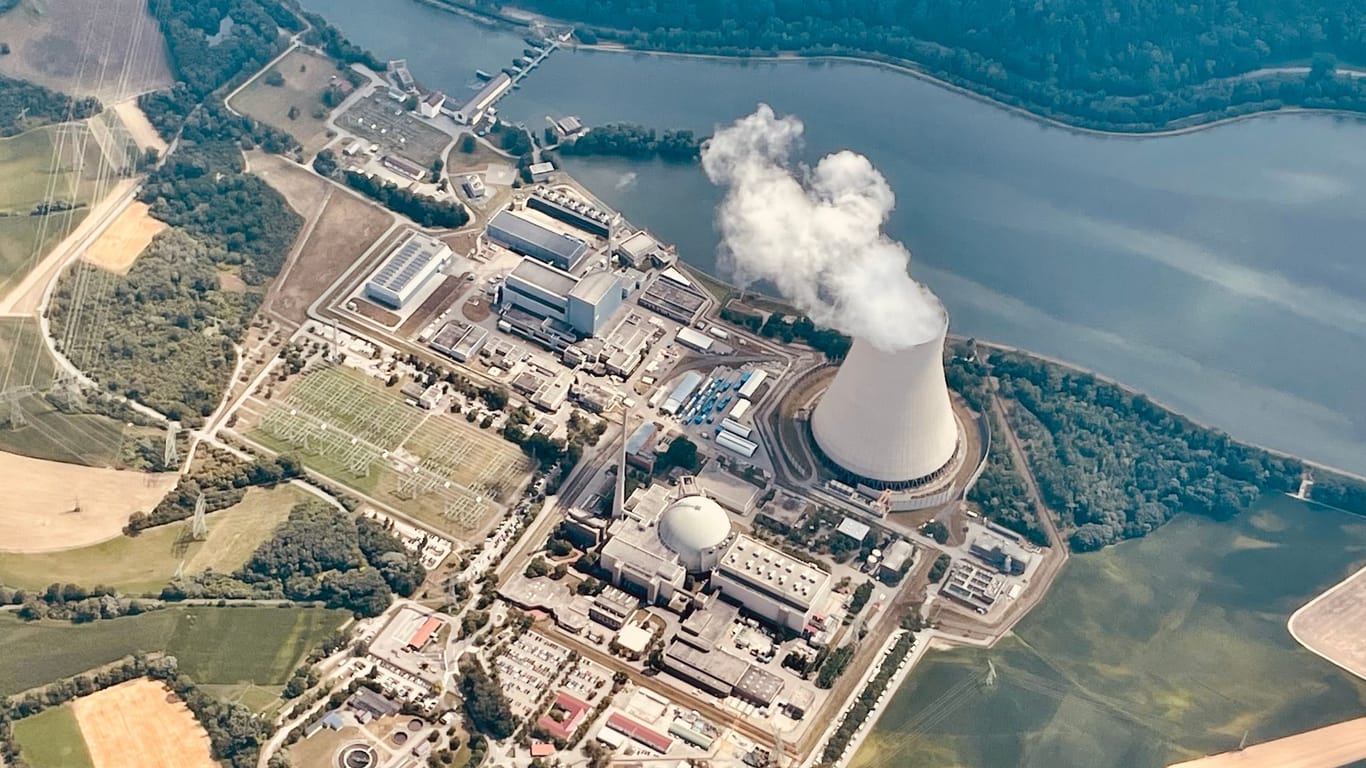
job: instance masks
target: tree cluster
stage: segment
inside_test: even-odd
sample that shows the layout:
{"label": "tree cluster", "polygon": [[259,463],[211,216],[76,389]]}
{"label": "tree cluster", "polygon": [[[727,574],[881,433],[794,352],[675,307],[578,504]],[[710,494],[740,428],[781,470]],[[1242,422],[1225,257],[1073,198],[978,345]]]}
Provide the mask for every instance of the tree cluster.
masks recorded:
{"label": "tree cluster", "polygon": [[269,487],[303,475],[302,465],[291,456],[285,454],[275,458],[259,457],[250,462],[241,461],[227,452],[201,445],[199,450],[209,459],[199,463],[192,473],[181,477],[176,486],[148,513],[134,512],[123,530],[126,535],[135,535],[144,529],[186,519],[193,515],[199,496],[204,495],[206,513],[228,508],[240,502],[248,487]]}
{"label": "tree cluster", "polygon": [[669,161],[690,162],[698,160],[703,139],[697,138],[691,130],[667,130],[660,134],[656,133],[655,129],[632,123],[611,123],[591,130],[568,142],[561,145],[560,150],[565,155],[582,155],[617,156],[637,158],[659,157]]}
{"label": "tree cluster", "polygon": [[852,341],[849,337],[833,329],[819,328],[808,317],[800,316],[790,319],[782,312],[772,312],[765,321],[758,315],[746,314],[727,308],[722,311],[722,318],[753,331],[767,338],[776,338],[787,344],[800,341],[823,353],[831,360],[840,360],[847,354]]}
{"label": "tree cluster", "polygon": [[835,682],[844,672],[853,658],[855,651],[853,644],[848,644],[831,651],[821,666],[817,676],[816,683],[817,687],[826,690],[832,688]]}
{"label": "tree cluster", "polygon": [[[1013,105],[1084,126],[1124,130],[1155,130],[1185,119],[1220,117],[1287,106],[1321,106],[1366,110],[1366,86],[1357,79],[1333,76],[1335,60],[1366,61],[1366,19],[1346,0],[1247,0],[1234,6],[1190,6],[1150,0],[1119,0],[1111,3],[1065,0],[1033,5],[1004,0],[971,3],[916,0],[788,0],[755,4],[732,0],[528,0],[530,9],[599,26],[579,33],[586,42],[606,37],[639,48],[732,55],[767,54],[789,51],[804,55],[860,56],[914,66],[949,81]],[[1313,60],[1311,74],[1250,74],[1262,69]]]}
{"label": "tree cluster", "polygon": [[488,674],[480,663],[470,655],[466,655],[459,661],[460,688],[464,701],[464,709],[477,731],[496,741],[511,737],[516,728],[516,721],[501,687],[496,680]]}
{"label": "tree cluster", "polygon": [[[293,32],[302,29],[301,21],[281,3],[270,0],[151,0],[148,10],[156,19],[165,38],[177,78],[199,101],[218,88],[242,76],[259,70],[283,49],[284,41],[280,34],[280,28]],[[225,37],[217,38],[225,20],[231,18],[231,26]]]}
{"label": "tree cluster", "polygon": [[1237,442],[1224,433],[1195,424],[1139,395],[1085,373],[1019,354],[996,353],[990,357],[990,366],[1000,385],[1002,395],[1015,402],[1009,411],[1010,424],[1025,446],[1028,462],[1046,503],[1060,516],[1064,528],[1071,529],[1070,545],[1077,551],[1092,550],[1121,539],[1146,535],[1182,510],[1224,519],[1242,512],[1263,494],[1295,491],[1302,472],[1302,464]]}
{"label": "tree cluster", "polygon": [[347,185],[374,199],[392,210],[410,218],[421,226],[454,228],[462,226],[468,222],[470,216],[463,206],[453,200],[441,200],[400,187],[381,178],[352,170],[345,170],[342,176]]}
{"label": "tree cluster", "polygon": [[76,99],[27,81],[0,76],[0,137],[13,136],[33,128],[48,124],[88,118],[102,110],[99,101],[92,97]]}
{"label": "tree cluster", "polygon": [[321,500],[311,500],[295,505],[286,521],[253,554],[247,564],[233,575],[206,573],[175,581],[161,593],[164,599],[209,598],[283,598],[299,601],[318,601],[332,608],[349,609],[359,616],[376,616],[389,606],[394,592],[407,596],[412,594],[427,576],[424,568],[383,525],[339,511]]}
{"label": "tree cluster", "polygon": [[301,14],[311,27],[303,36],[304,43],[321,48],[327,55],[343,64],[361,64],[374,71],[381,72],[386,68],[386,62],[378,58],[373,54],[349,41],[323,17],[315,13],[305,11]]}
{"label": "tree cluster", "polygon": [[831,764],[842,755],[855,734],[863,725],[887,687],[901,662],[915,645],[915,632],[907,631],[902,634],[883,658],[877,672],[866,684],[844,715],[839,725],[822,750],[822,763]]}

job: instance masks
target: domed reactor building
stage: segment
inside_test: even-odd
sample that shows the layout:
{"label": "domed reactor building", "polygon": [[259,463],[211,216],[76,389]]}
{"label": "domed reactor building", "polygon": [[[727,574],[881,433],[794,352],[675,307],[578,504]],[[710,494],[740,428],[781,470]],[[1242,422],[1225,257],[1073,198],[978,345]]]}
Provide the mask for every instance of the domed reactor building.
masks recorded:
{"label": "domed reactor building", "polygon": [[940,306],[941,323],[936,334],[924,342],[893,351],[884,350],[863,339],[855,339],[845,360],[810,416],[810,433],[816,454],[839,481],[860,490],[895,499],[901,509],[921,508],[948,501],[957,470],[963,465],[964,431],[949,395],[942,362],[949,317]]}

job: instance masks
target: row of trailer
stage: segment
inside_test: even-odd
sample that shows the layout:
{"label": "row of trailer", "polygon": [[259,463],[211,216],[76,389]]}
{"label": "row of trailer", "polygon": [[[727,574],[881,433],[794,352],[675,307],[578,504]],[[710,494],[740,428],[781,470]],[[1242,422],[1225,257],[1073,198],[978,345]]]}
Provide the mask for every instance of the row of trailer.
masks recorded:
{"label": "row of trailer", "polygon": [[713,432],[718,445],[746,457],[751,457],[759,446],[751,440],[753,428],[739,421],[753,406],[749,396],[754,394],[768,375],[763,370],[736,370],[722,367],[717,369],[709,376],[698,380],[685,397],[674,397],[677,404],[676,414],[683,425],[699,426],[703,424],[715,424]]}

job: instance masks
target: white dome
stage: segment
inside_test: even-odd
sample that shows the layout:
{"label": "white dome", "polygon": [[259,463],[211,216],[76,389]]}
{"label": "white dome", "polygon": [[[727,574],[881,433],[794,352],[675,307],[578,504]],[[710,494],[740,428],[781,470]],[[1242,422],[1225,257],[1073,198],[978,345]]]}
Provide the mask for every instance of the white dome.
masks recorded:
{"label": "white dome", "polygon": [[693,495],[681,498],[669,505],[662,514],[659,521],[659,536],[664,545],[679,556],[682,565],[691,572],[701,572],[714,567],[719,558],[721,548],[729,538],[731,530],[730,519],[723,509],[714,501],[704,496]]}

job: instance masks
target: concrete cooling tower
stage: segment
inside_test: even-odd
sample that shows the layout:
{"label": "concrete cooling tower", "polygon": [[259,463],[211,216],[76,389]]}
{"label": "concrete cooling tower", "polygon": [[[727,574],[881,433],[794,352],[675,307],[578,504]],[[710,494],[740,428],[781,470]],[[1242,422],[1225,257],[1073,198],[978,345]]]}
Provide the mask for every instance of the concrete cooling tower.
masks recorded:
{"label": "concrete cooling tower", "polygon": [[947,389],[942,358],[949,318],[944,312],[942,327],[932,339],[891,353],[857,338],[833,381],[817,405],[810,421],[815,444],[824,459],[850,481],[881,489],[916,488],[938,480],[949,469],[959,449],[959,430]]}

